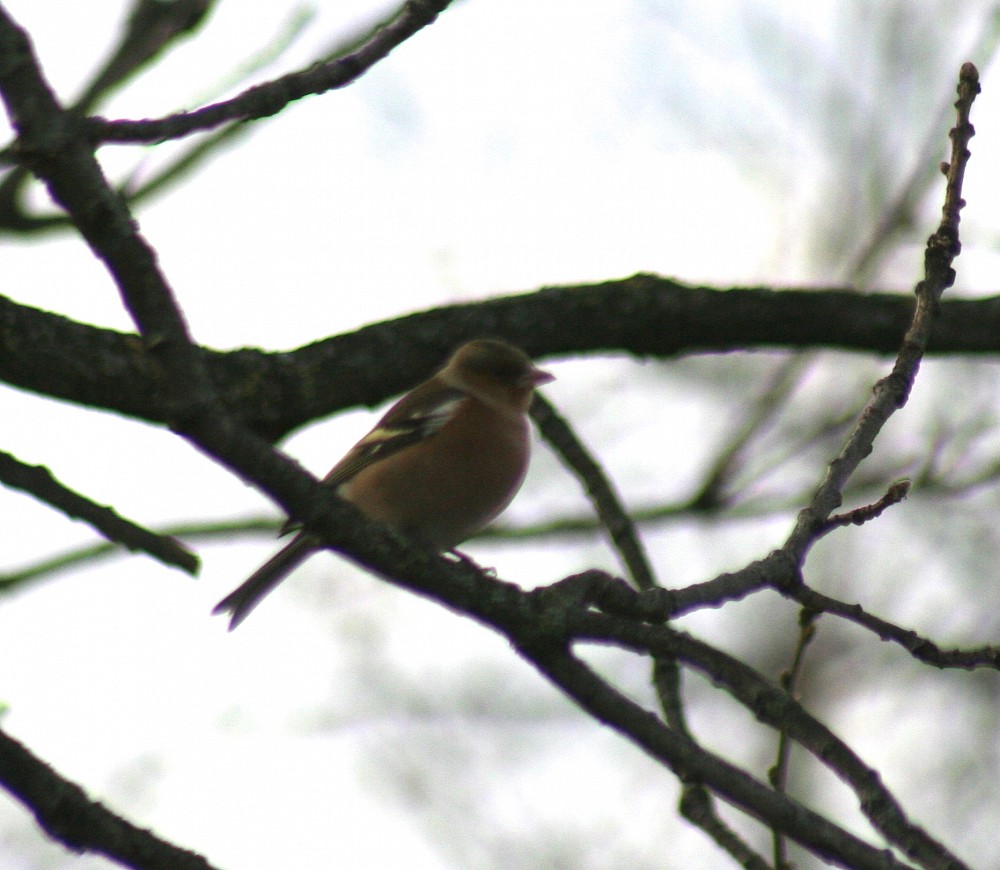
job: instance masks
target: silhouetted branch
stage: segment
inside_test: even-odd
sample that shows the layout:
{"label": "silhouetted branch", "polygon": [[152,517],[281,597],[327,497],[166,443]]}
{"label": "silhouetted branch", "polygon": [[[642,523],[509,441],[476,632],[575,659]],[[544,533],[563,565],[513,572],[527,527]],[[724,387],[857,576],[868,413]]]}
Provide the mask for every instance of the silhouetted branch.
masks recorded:
{"label": "silhouetted branch", "polygon": [[39,824],[52,838],[74,852],[89,852],[103,855],[123,865],[141,870],[212,870],[212,865],[200,855],[177,847],[161,839],[150,831],[131,824],[110,811],[101,803],[91,800],[79,786],[64,778],[20,743],[0,729],[0,784],[33,813]]}
{"label": "silhouetted branch", "polygon": [[[804,664],[806,650],[816,634],[815,623],[818,613],[804,608],[799,615],[799,633],[791,665],[786,672],[782,674],[779,681],[781,688],[793,697],[797,697],[797,686]],[[783,729],[779,735],[776,763],[768,772],[768,781],[778,792],[786,792],[788,773],[791,756],[792,741],[787,733]],[[776,830],[773,835],[774,870],[793,870],[788,863],[785,838]]]}
{"label": "silhouetted branch", "polygon": [[871,397],[859,417],[857,425],[838,456],[830,463],[826,475],[808,507],[801,512],[795,527],[782,549],[801,563],[812,544],[827,530],[826,523],[831,514],[842,502],[844,488],[857,467],[871,452],[875,439],[890,416],[905,405],[930,338],[932,325],[940,309],[940,299],[945,289],[953,284],[955,276],[952,263],[961,250],[958,233],[964,174],[969,157],[968,142],[975,133],[968,118],[972,103],[980,90],[978,72],[970,62],[962,66],[956,105],[959,120],[951,132],[953,146],[951,163],[943,166],[947,179],[941,224],[936,232],[929,238],[925,252],[925,277],[916,287],[917,306],[890,374],[876,383]]}
{"label": "silhouetted branch", "polygon": [[[0,593],[18,589],[32,582],[48,579],[66,570],[94,563],[121,554],[121,546],[104,542],[70,549],[30,564],[18,570],[0,572]],[[153,534],[166,538],[196,541],[230,540],[245,535],[258,535],[266,531],[273,538],[282,523],[271,518],[251,518],[226,521],[176,524],[165,528]]]}
{"label": "silhouetted branch", "polygon": [[[122,84],[159,56],[179,38],[192,32],[203,22],[215,0],[133,0],[132,8],[127,18],[125,27],[113,52],[69,110],[80,115],[86,114],[105,95]],[[27,213],[22,201],[24,191],[32,175],[25,166],[14,166],[0,183],[0,226],[5,230],[23,231],[45,229],[68,224],[68,220],[60,215],[35,216]],[[8,163],[17,156],[17,147],[5,149],[4,157]]]}
{"label": "silhouetted branch", "polygon": [[0,482],[9,487],[27,492],[40,501],[59,510],[71,518],[83,520],[106,538],[131,550],[142,550],[165,564],[178,566],[191,574],[198,573],[199,559],[171,537],[155,533],[121,517],[111,508],[99,505],[62,484],[44,467],[26,465],[8,454],[0,452]]}
{"label": "silhouetted branch", "polygon": [[601,526],[607,533],[633,581],[639,589],[649,589],[658,585],[648,558],[635,527],[605,471],[577,437],[572,428],[543,396],[536,394],[530,413],[543,436],[571,471],[577,476],[593,506]]}
{"label": "silhouetted branch", "polygon": [[346,86],[366,72],[393,49],[427,25],[431,24],[450,4],[453,0],[407,0],[396,18],[373,34],[370,39],[349,54],[250,88],[234,98],[189,112],[183,112],[160,119],[135,121],[92,118],[87,121],[88,134],[94,142],[156,142],[179,138],[198,131],[209,130],[227,122],[254,120],[275,115],[296,100]]}
{"label": "silhouetted branch", "polygon": [[[487,334],[512,341],[536,357],[602,352],[666,358],[685,354],[745,349],[827,347],[885,354],[897,349],[914,309],[911,296],[884,294],[863,295],[847,290],[766,290],[737,288],[722,290],[691,286],[660,276],[638,275],[618,281],[550,288],[531,293],[438,308],[379,323],[288,351],[269,353],[252,348],[226,352],[197,348],[225,407],[252,428],[272,441],[311,421],[355,405],[376,406],[430,374],[457,344]],[[0,297],[0,379],[13,386],[155,422],[168,420],[168,410],[156,385],[155,368],[133,335],[87,325]],[[943,301],[928,353],[1000,354],[1000,296],[991,299]]]}
{"label": "silhouetted branch", "polygon": [[941,669],[957,669],[972,670],[980,668],[1000,669],[1000,646],[987,646],[965,649],[944,649],[926,637],[869,613],[859,604],[850,604],[818,592],[805,585],[785,587],[787,596],[814,612],[833,614],[861,626],[876,635],[880,640],[896,643],[911,654],[917,660]]}

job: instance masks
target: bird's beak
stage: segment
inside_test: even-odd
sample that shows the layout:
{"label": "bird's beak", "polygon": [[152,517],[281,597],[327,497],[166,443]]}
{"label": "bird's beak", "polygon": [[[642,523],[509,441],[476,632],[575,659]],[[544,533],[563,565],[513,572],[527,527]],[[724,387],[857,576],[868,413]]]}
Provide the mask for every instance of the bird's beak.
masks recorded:
{"label": "bird's beak", "polygon": [[537,387],[555,380],[555,376],[543,370],[533,367],[525,377],[524,386]]}

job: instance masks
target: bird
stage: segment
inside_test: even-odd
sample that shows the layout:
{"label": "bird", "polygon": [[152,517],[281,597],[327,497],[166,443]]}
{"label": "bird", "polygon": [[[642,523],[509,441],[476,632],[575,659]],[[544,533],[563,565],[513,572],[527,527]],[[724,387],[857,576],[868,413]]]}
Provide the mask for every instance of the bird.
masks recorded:
{"label": "bird", "polygon": [[[530,428],[527,414],[536,388],[555,379],[553,375],[536,367],[529,356],[519,348],[494,338],[480,338],[459,346],[438,372],[399,399],[326,475],[322,482],[370,517],[442,552],[450,551],[489,524],[510,504],[523,482],[530,460]],[[214,614],[229,613],[231,631],[298,565],[324,546],[317,537],[289,519],[279,534],[298,530],[296,536],[215,607]]]}

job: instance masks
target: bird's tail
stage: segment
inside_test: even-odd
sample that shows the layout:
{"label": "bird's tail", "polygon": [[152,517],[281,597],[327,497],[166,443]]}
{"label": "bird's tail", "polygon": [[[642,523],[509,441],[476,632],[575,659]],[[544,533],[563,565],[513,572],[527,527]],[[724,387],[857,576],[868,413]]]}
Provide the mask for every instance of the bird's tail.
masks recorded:
{"label": "bird's tail", "polygon": [[290,572],[315,551],[316,544],[312,536],[300,532],[296,537],[264,564],[236,589],[219,602],[213,610],[213,614],[230,613],[230,632],[241,623],[265,596],[271,592]]}

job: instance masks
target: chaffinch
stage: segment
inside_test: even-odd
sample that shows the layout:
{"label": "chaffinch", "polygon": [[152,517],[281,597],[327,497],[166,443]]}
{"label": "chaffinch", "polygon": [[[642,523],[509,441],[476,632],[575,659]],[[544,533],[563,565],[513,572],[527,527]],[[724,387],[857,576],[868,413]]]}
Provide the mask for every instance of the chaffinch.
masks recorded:
{"label": "chaffinch", "polygon": [[[527,413],[535,387],[555,379],[536,367],[522,350],[497,340],[481,339],[460,346],[441,370],[398,400],[372,429],[329,472],[322,482],[368,515],[443,551],[450,550],[483,528],[508,506],[524,480],[530,457],[530,435]],[[294,568],[323,546],[313,535],[303,530],[215,607],[214,613],[230,612],[230,631]],[[281,535],[297,527],[289,520]]]}

